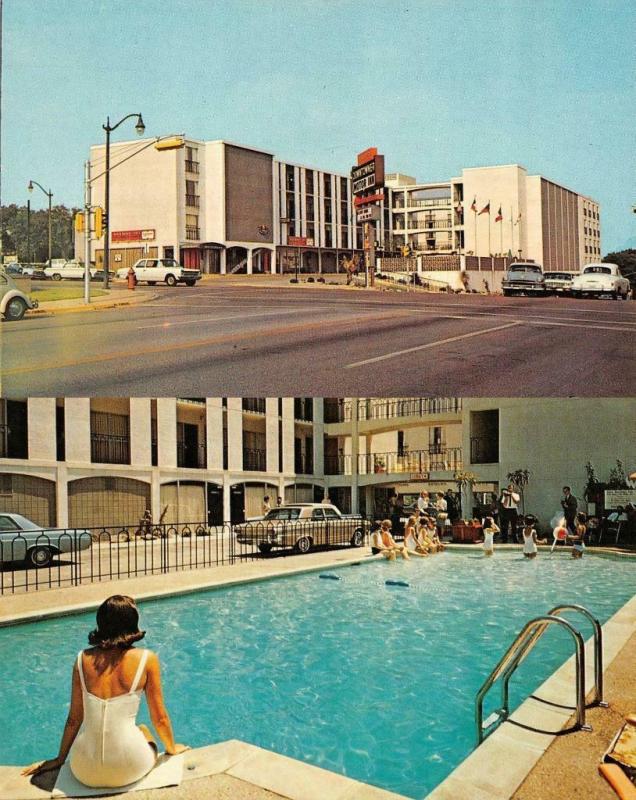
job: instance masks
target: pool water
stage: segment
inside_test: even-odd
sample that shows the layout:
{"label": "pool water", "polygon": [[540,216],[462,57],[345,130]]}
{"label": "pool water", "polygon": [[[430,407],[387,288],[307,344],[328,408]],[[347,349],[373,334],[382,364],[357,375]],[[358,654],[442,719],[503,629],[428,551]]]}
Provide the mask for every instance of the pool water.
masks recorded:
{"label": "pool water", "polygon": [[[337,570],[341,580],[323,580],[315,573],[145,603],[141,607],[147,645],[161,654],[165,694],[177,738],[193,746],[237,738],[414,798],[424,798],[474,747],[474,695],[486,676],[527,619],[563,602],[583,604],[604,622],[636,592],[636,562],[588,556],[579,562],[560,554],[542,554],[534,561],[524,560],[520,553],[500,552],[489,560],[478,553],[447,552],[434,557],[397,563],[375,562]],[[93,613],[0,629],[0,764],[23,764],[56,754],[68,706],[72,661],[94,623]],[[511,704],[518,705],[571,654],[571,641],[564,631],[551,629],[519,669],[511,684]],[[408,581],[409,587],[385,586],[386,579]],[[496,691],[485,716],[497,703]]]}

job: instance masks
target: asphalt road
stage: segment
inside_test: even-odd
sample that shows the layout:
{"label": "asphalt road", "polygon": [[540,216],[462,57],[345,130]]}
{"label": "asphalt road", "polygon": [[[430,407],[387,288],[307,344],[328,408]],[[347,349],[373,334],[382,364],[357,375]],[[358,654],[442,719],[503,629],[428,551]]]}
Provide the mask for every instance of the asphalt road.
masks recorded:
{"label": "asphalt road", "polygon": [[217,283],[192,287],[157,287],[158,299],[140,306],[93,312],[40,316],[1,324],[0,391],[5,398],[32,396],[407,396],[633,396],[636,392],[635,340],[636,303],[623,301],[381,292],[314,287],[234,285]]}

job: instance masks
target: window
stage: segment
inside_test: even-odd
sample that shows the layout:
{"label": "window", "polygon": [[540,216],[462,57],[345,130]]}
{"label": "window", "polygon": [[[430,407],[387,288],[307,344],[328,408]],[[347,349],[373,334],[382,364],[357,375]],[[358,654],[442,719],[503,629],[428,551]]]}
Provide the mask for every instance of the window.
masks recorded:
{"label": "window", "polygon": [[332,193],[331,186],[331,175],[327,174],[323,174],[323,193],[326,198],[330,198]]}
{"label": "window", "polygon": [[348,187],[347,186],[347,180],[345,177],[341,177],[340,180],[340,186],[341,200],[346,200],[347,196]]}
{"label": "window", "polygon": [[329,520],[334,519],[339,520],[340,518],[339,514],[333,509],[328,507],[322,510],[325,516],[325,518]]}
{"label": "window", "polygon": [[293,191],[295,187],[294,172],[294,167],[291,165],[286,165],[285,172],[285,186],[288,191]]}
{"label": "window", "polygon": [[314,174],[312,170],[305,170],[305,190],[307,195],[314,195]]}
{"label": "window", "polygon": [[470,421],[470,440],[471,450],[470,459],[472,464],[499,463],[499,409],[488,410],[471,412]]}
{"label": "window", "polygon": [[283,508],[273,509],[267,513],[264,519],[268,521],[271,520],[295,520],[299,519],[300,513],[300,508]]}
{"label": "window", "polygon": [[11,517],[5,516],[0,516],[0,531],[12,531],[21,530],[17,524]]}
{"label": "window", "polygon": [[314,200],[313,196],[307,196],[306,201],[306,215],[308,220],[315,220],[315,209]]}
{"label": "window", "polygon": [[397,453],[399,457],[404,456],[405,452],[404,435],[404,431],[400,429],[397,433]]}

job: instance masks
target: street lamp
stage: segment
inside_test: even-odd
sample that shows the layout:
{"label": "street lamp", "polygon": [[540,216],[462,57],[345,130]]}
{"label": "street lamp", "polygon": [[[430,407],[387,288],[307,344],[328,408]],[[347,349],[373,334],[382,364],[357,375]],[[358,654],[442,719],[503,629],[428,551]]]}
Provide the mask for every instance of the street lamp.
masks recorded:
{"label": "street lamp", "polygon": [[144,135],[145,129],[141,113],[132,113],[124,117],[112,127],[108,116],[105,125],[102,126],[106,133],[105,176],[105,197],[104,201],[105,209],[103,230],[104,228],[104,269],[103,286],[107,290],[109,282],[110,254],[110,136],[111,132],[118,128],[123,122],[130,118],[136,117],[137,121],[135,127],[136,132],[140,136]]}
{"label": "street lamp", "polygon": [[34,185],[41,189],[48,198],[48,266],[51,267],[52,251],[52,201],[53,193],[44,189],[44,187],[36,181],[30,180],[27,188],[29,192],[33,191]]}

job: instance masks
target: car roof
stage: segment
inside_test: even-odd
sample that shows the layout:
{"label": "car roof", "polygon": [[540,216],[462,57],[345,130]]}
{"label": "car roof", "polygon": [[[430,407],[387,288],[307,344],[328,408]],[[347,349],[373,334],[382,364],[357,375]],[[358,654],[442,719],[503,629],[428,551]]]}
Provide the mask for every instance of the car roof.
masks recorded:
{"label": "car roof", "polygon": [[3,516],[8,517],[14,520],[22,529],[29,530],[40,530],[43,528],[22,515],[14,513],[8,512],[0,512],[0,517]]}

